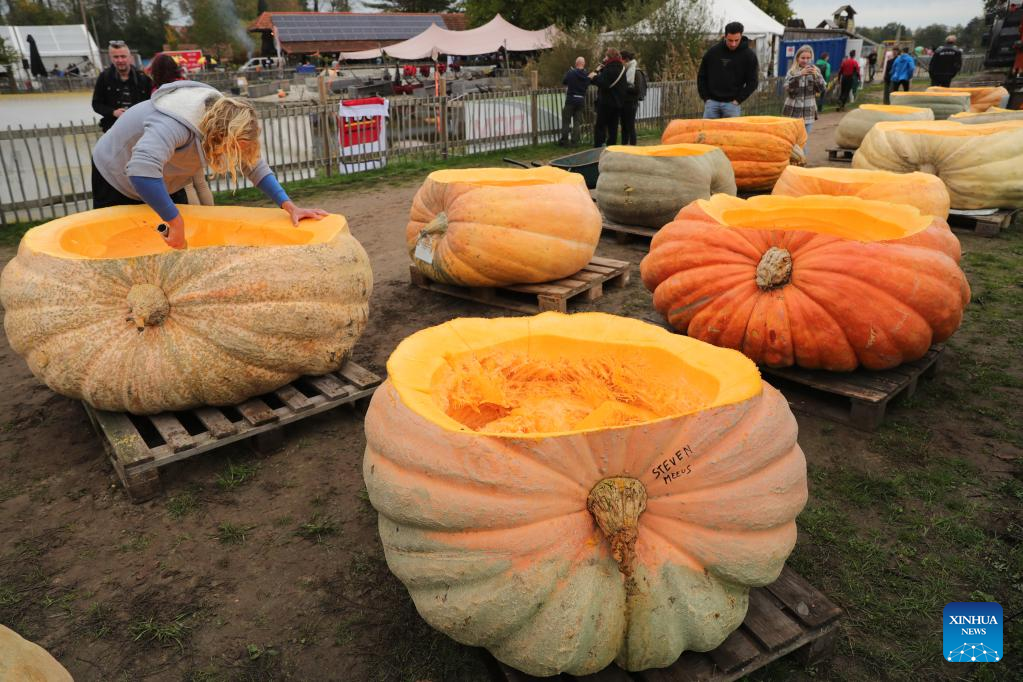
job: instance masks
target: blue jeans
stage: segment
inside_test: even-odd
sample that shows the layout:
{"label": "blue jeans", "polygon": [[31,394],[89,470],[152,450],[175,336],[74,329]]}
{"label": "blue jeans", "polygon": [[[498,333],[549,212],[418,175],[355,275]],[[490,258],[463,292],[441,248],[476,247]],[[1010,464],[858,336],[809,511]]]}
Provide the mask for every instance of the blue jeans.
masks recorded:
{"label": "blue jeans", "polygon": [[705,103],[703,118],[707,119],[728,118],[741,116],[741,110],[740,106],[731,102],[725,102],[708,99]]}
{"label": "blue jeans", "polygon": [[808,122],[804,121],[804,123],[805,129],[808,136],[812,129],[813,123],[814,122]]}

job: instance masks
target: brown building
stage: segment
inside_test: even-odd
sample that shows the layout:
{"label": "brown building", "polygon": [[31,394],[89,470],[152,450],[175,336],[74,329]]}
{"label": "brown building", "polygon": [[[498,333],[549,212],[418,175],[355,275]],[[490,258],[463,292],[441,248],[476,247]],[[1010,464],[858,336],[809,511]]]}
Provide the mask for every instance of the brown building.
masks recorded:
{"label": "brown building", "polygon": [[451,30],[464,30],[468,27],[465,15],[458,13],[325,13],[303,12],[264,12],[248,26],[248,31],[262,35],[260,56],[276,56],[275,36],[279,42],[282,54],[295,55],[360,51],[394,44],[418,35],[432,24]]}

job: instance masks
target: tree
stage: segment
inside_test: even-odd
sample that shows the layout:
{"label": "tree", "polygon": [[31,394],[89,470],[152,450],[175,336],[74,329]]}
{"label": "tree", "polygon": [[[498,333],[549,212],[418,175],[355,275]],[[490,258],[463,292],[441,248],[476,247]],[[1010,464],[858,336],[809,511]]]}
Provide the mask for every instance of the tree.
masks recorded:
{"label": "tree", "polygon": [[351,12],[351,6],[349,0],[329,0],[329,4],[332,11],[337,12]]}
{"label": "tree", "polygon": [[582,25],[591,28],[608,22],[610,17],[621,10],[623,3],[619,0],[536,0],[529,2],[518,0],[464,0],[464,8],[471,26],[478,26],[490,21],[497,12],[513,24],[529,29],[541,29],[553,24],[568,28]]}
{"label": "tree", "polygon": [[40,1],[22,0],[8,0],[7,23],[11,25],[27,25],[34,26],[72,23],[77,15],[73,8],[61,0]]}
{"label": "tree", "polygon": [[784,24],[789,19],[795,14],[789,4],[789,0],[752,0],[753,4],[778,21]]}
{"label": "tree", "polygon": [[891,22],[882,27],[857,27],[856,32],[875,42],[880,43],[886,40],[894,40],[901,30],[901,39],[905,40],[913,38],[913,32],[906,26],[895,22]]}
{"label": "tree", "polygon": [[370,2],[364,3],[367,7],[381,11],[392,12],[427,13],[449,12],[453,4],[453,0],[379,0],[376,2]]}
{"label": "tree", "polygon": [[958,43],[964,50],[981,51],[986,51],[987,47],[983,41],[983,35],[988,29],[987,22],[983,16],[979,16],[970,20],[957,34]]}
{"label": "tree", "polygon": [[944,44],[946,38],[952,31],[948,26],[941,24],[932,24],[925,27],[916,29],[913,33],[913,37],[916,44],[932,49]]}

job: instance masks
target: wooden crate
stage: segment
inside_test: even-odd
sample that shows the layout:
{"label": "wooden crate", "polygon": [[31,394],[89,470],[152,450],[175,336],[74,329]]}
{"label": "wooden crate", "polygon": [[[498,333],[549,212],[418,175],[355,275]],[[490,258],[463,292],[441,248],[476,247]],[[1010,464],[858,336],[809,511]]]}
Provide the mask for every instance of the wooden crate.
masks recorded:
{"label": "wooden crate", "polygon": [[921,359],[885,371],[875,371],[860,369],[853,372],[830,372],[823,370],[809,370],[796,367],[782,368],[760,367],[761,372],[767,380],[782,391],[793,410],[820,416],[865,430],[872,431],[878,428],[884,419],[887,406],[894,399],[910,398],[917,389],[919,378],[932,376],[939,370],[945,348],[940,343],[931,347]]}
{"label": "wooden crate", "polygon": [[174,413],[170,412],[143,416],[96,410],[84,403],[85,411],[100,437],[117,474],[133,502],[141,502],[160,494],[159,469],[167,464],[217,449],[244,439],[254,438],[257,449],[274,449],[283,443],[282,426],[345,404],[351,404],[372,394],[383,379],[349,360],[340,370],[326,375],[302,377],[272,392],[231,407],[203,407]]}
{"label": "wooden crate", "polygon": [[851,163],[856,150],[854,149],[836,147],[834,148],[827,148],[828,160],[830,162]]}
{"label": "wooden crate", "polygon": [[594,256],[586,266],[576,273],[566,278],[538,284],[511,285],[504,287],[469,287],[439,283],[427,278],[410,264],[410,275],[412,283],[421,288],[520,312],[535,313],[546,311],[567,312],[568,300],[577,298],[587,302],[602,298],[604,283],[616,288],[626,287],[630,280],[630,262]]}
{"label": "wooden crate", "polygon": [[755,588],[750,591],[749,608],[743,624],[718,647],[707,653],[686,652],[670,667],[630,673],[612,665],[597,673],[580,677],[564,674],[552,677],[539,678],[524,674],[492,659],[491,668],[494,682],[538,682],[542,680],[561,682],[724,682],[738,679],[794,651],[802,664],[812,664],[827,658],[833,651],[842,610],[790,568],[786,566],[776,582],[764,588]]}
{"label": "wooden crate", "polygon": [[624,244],[634,237],[639,237],[649,241],[658,231],[658,229],[644,226],[626,225],[612,221],[605,217],[602,226],[603,230],[612,234],[618,244]]}
{"label": "wooden crate", "polygon": [[987,237],[995,237],[1003,230],[1008,229],[1016,215],[1020,214],[1020,209],[984,209],[971,211],[952,209],[949,214],[948,224],[955,230],[973,232],[978,236]]}

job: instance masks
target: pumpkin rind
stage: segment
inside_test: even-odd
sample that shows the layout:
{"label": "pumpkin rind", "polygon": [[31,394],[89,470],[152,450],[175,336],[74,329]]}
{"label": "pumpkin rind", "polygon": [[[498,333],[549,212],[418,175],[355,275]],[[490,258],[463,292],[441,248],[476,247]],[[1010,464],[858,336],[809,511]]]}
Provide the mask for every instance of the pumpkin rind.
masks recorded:
{"label": "pumpkin rind", "polygon": [[1007,89],[1001,86],[965,87],[953,87],[931,86],[926,89],[930,92],[950,92],[965,93],[970,95],[970,105],[969,112],[978,113],[986,112],[993,107],[998,108],[1005,107],[1009,99],[1009,93]]}
{"label": "pumpkin rind", "polygon": [[[267,240],[274,245],[194,246],[180,252],[169,249],[154,229],[160,219],[145,206],[101,209],[54,221],[29,231],[0,278],[0,301],[6,310],[5,329],[12,348],[26,359],[33,373],[56,392],[85,401],[98,409],[150,413],[209,405],[230,405],[281,386],[304,374],[322,374],[341,367],[366,324],[372,277],[366,252],[349,232],[344,217],[334,215],[317,222],[304,221],[295,229],[285,213],[274,209],[181,206],[190,244],[222,240],[248,233],[240,242]],[[85,251],[134,250],[143,255],[105,258],[61,251],[90,231],[114,230],[129,229],[105,241],[80,245]],[[300,243],[311,234],[313,243]]]}
{"label": "pumpkin rind", "polygon": [[928,108],[932,110],[935,120],[944,120],[954,114],[970,110],[970,94],[965,92],[956,92],[911,91],[907,92],[891,92],[891,105],[897,105]]}
{"label": "pumpkin rind", "polygon": [[952,115],[948,120],[966,124],[975,124],[994,123],[1012,120],[1023,120],[1023,110],[1016,110],[1004,109],[997,107],[992,107],[981,113],[964,112]]}
{"label": "pumpkin rind", "polygon": [[583,176],[547,166],[529,169],[502,169],[488,168],[436,171],[429,175],[414,197],[406,230],[406,246],[414,266],[427,277],[439,282],[465,286],[499,286],[550,281],[576,273],[592,259],[602,227],[600,214],[589,195]]}
{"label": "pumpkin rind", "polygon": [[695,199],[707,198],[716,193],[736,194],[735,175],[728,159],[719,148],[707,145],[681,144],[637,147],[625,146],[612,146],[605,149],[600,158],[596,196],[599,209],[607,218],[623,224],[640,225],[658,228],[670,220],[684,206]]}
{"label": "pumpkin rind", "polygon": [[864,104],[847,113],[841,118],[836,131],[836,144],[840,147],[850,149],[858,148],[867,132],[877,123],[883,121],[916,120],[934,120],[934,114],[931,109],[922,107]]}
{"label": "pumpkin rind", "polygon": [[[388,363],[388,379],[375,394],[366,417],[367,446],[363,469],[371,502],[380,514],[379,528],[389,568],[407,586],[423,619],[464,644],[487,647],[500,661],[533,675],[590,674],[615,661],[628,671],[668,666],[685,650],[715,649],[745,618],[748,588],[775,580],[795,542],[795,518],[806,501],[805,459],[796,442],[796,424],[783,397],[759,378],[750,364],[743,374],[755,380],[754,393],[692,413],[630,426],[548,434],[486,435],[443,424],[421,409],[417,386],[429,387],[430,369],[410,370],[412,364],[434,362],[420,350],[438,347],[451,327],[467,342],[453,352],[487,348],[489,327],[513,325],[556,343],[561,327],[570,339],[581,326],[598,330],[580,335],[598,344],[605,342],[674,349],[681,357],[706,356],[702,366],[713,376],[715,349],[637,321],[600,314],[565,316],[548,313],[529,319],[457,320],[419,334],[438,333],[420,342],[415,335],[401,344]],[[640,516],[631,573],[626,575],[587,505],[591,491],[613,476],[640,482],[647,492],[646,507]],[[688,446],[692,473],[665,482],[657,467]],[[723,389],[731,384],[727,376],[718,376]]]}
{"label": "pumpkin rind", "polygon": [[[933,343],[945,340],[958,328],[969,297],[969,284],[957,264],[960,253],[958,241],[943,220],[922,215],[912,207],[849,197],[806,196],[798,198],[763,196],[744,201],[723,196],[690,204],[655,236],[640,269],[645,286],[654,293],[654,307],[677,329],[696,339],[741,351],[759,364],[845,371],[857,368],[885,369],[922,357]],[[770,249],[785,250],[791,257],[791,280],[771,288],[758,287],[757,269]],[[761,216],[761,225],[816,224],[816,229],[753,229],[715,217],[724,208]],[[898,219],[912,222],[912,233],[900,238],[886,237],[887,231],[854,239],[857,231],[883,225],[885,220],[894,228]],[[829,234],[828,230],[848,233],[848,237]]]}
{"label": "pumpkin rind", "polygon": [[670,122],[662,135],[661,144],[697,143],[719,146],[732,163],[737,187],[742,190],[770,189],[786,166],[792,163],[799,165],[806,162],[802,150],[807,138],[805,126],[801,119],[767,116],[750,116],[722,119],[677,119]]}
{"label": "pumpkin rind", "polygon": [[25,639],[7,627],[0,625],[0,680],[15,682],[73,682],[72,678],[65,668],[44,649],[36,644]]}
{"label": "pumpkin rind", "polygon": [[1023,184],[1020,173],[1020,160],[1023,156],[1023,121],[1010,121],[965,126],[952,121],[879,123],[873,127],[854,156],[852,166],[857,169],[884,170],[900,173],[919,171],[935,174],[946,184],[953,209],[1010,208],[1023,207]]}
{"label": "pumpkin rind", "polygon": [[901,203],[916,207],[922,213],[948,220],[950,198],[944,183],[934,175],[920,172],[898,173],[857,169],[820,167],[806,168],[790,166],[783,171],[771,194],[796,197],[810,195],[852,196],[867,200]]}

